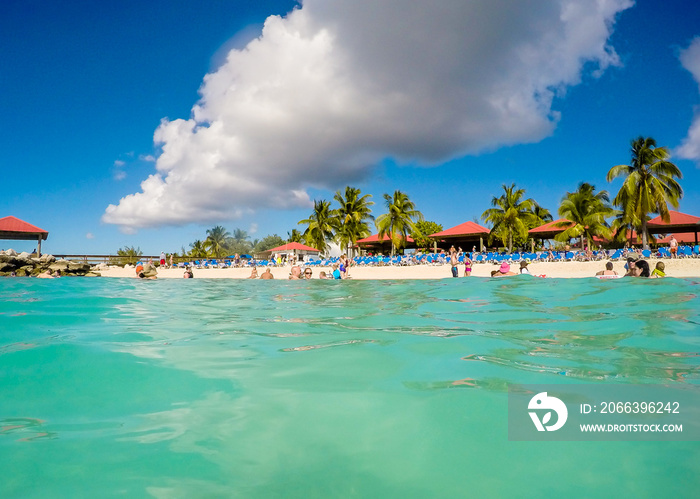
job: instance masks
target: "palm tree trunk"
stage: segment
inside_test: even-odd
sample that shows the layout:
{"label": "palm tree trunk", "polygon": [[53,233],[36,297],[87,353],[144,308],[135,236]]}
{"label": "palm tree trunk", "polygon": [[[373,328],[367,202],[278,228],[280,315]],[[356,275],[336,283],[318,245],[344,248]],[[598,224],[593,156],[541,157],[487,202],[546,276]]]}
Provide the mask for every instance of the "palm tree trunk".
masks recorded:
{"label": "palm tree trunk", "polygon": [[508,244],[508,252],[509,254],[512,253],[512,231],[509,231]]}
{"label": "palm tree trunk", "polygon": [[643,249],[649,249],[648,238],[647,223],[646,216],[642,216],[642,245]]}

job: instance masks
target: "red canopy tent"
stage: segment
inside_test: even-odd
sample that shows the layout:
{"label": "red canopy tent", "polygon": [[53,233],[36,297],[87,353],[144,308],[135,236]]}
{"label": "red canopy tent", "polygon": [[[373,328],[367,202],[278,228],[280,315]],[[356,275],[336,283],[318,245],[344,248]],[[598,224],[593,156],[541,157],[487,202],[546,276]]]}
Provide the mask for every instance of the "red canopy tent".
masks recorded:
{"label": "red canopy tent", "polygon": [[41,241],[48,239],[48,232],[33,225],[23,221],[13,216],[8,216],[0,219],[0,239],[13,240],[38,240],[37,255],[41,256]]}
{"label": "red canopy tent", "polygon": [[467,243],[474,243],[479,240],[480,246],[480,251],[483,251],[483,237],[489,235],[490,231],[489,229],[471,221],[468,221],[445,230],[432,234],[429,237],[446,241],[454,245],[455,244],[467,246]]}
{"label": "red canopy tent", "polygon": [[698,233],[700,230],[700,217],[693,216],[676,211],[669,210],[670,220],[667,222],[663,221],[662,217],[658,216],[646,223],[648,231],[653,234],[665,234],[675,233],[694,234],[694,242],[698,245]]}
{"label": "red canopy tent", "polygon": [[256,258],[268,258],[274,253],[301,255],[305,255],[312,254],[316,256],[321,252],[317,249],[297,242],[290,242],[268,250],[255,254]]}
{"label": "red canopy tent", "polygon": [[319,253],[320,251],[316,249],[297,242],[292,242],[267,250],[273,252],[279,252],[302,251]]}

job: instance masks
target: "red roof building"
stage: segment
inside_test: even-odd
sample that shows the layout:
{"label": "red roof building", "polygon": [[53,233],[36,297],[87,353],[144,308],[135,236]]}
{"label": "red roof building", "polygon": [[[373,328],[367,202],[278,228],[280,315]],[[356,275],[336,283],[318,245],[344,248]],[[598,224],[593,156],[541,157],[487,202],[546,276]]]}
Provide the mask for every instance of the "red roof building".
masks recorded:
{"label": "red roof building", "polygon": [[[676,211],[669,210],[670,220],[667,222],[663,221],[662,217],[658,216],[646,223],[649,232],[655,234],[665,234],[676,233],[676,237],[679,242],[693,242],[698,245],[698,232],[700,232],[700,217],[693,216]],[[678,239],[679,233],[689,234],[695,234],[691,241],[682,241]]]}
{"label": "red roof building", "polygon": [[700,217],[698,217],[682,213],[677,211],[669,210],[670,220],[668,223],[664,221],[660,215],[648,221],[646,226],[657,228],[666,228],[670,226],[697,227],[700,223]]}
{"label": "red roof building", "polygon": [[491,230],[471,221],[469,221],[453,227],[430,235],[429,237],[443,239],[473,237],[485,236],[489,234]]}
{"label": "red roof building", "polygon": [[694,233],[678,233],[676,234],[670,234],[662,238],[656,238],[656,244],[669,244],[672,236],[676,238],[677,242],[681,244],[693,244],[693,243],[697,244]]}
{"label": "red roof building", "polygon": [[[367,244],[376,244],[380,242],[378,233],[367,237],[357,241],[358,245],[362,243]],[[390,242],[390,236],[387,232],[382,238],[382,242]],[[410,236],[407,236],[406,239],[407,242],[415,242]]]}
{"label": "red roof building", "polygon": [[468,221],[445,230],[429,235],[429,237],[452,244],[452,245],[463,246],[469,250],[468,245],[475,244],[478,240],[480,252],[484,247],[483,238],[489,235],[490,231],[489,229],[471,221]]}
{"label": "red roof building", "polygon": [[[388,233],[382,237],[381,242],[377,233],[357,241],[357,247],[365,250],[378,251],[383,251],[391,247],[391,239]],[[403,247],[415,247],[415,240],[409,236],[406,236]]]}
{"label": "red roof building", "polygon": [[12,216],[8,216],[0,219],[0,239],[11,240],[38,240],[38,246],[37,251],[40,256],[41,254],[41,241],[48,239],[48,231],[46,231]]}
{"label": "red roof building", "polygon": [[529,230],[528,232],[531,237],[541,239],[551,239],[555,236],[563,232],[567,229],[572,226],[573,223],[567,219],[562,218],[542,225]]}

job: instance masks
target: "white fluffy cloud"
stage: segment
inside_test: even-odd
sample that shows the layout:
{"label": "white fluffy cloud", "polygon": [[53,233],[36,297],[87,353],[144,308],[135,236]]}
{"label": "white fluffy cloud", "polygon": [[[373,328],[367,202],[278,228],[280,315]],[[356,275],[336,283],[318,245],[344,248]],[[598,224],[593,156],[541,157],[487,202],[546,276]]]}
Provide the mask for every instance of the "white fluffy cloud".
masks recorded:
{"label": "white fluffy cloud", "polygon": [[632,0],[545,0],[514,2],[510,0],[442,0],[438,2],[407,2],[403,0],[305,0],[302,7],[283,17],[268,17],[261,35],[242,50],[232,50],[221,68],[205,77],[190,119],[163,120],[153,139],[163,149],[156,162],[156,172],[141,184],[142,191],[125,197],[107,208],[102,220],[129,228],[214,221],[239,216],[243,211],[260,207],[286,208],[310,205],[306,187],[336,188],[367,176],[379,159],[390,157],[425,165],[503,145],[538,141],[551,133],[559,117],[550,108],[555,95],[580,82],[583,65],[590,62],[597,73],[619,62],[608,42],[616,14],[632,5]]}
{"label": "white fluffy cloud", "polygon": [[[680,158],[693,160],[700,164],[700,109],[696,114],[686,137],[682,142],[681,146],[675,151]],[[680,60],[683,67],[689,71],[700,87],[700,37],[696,37],[688,48],[680,52]]]}

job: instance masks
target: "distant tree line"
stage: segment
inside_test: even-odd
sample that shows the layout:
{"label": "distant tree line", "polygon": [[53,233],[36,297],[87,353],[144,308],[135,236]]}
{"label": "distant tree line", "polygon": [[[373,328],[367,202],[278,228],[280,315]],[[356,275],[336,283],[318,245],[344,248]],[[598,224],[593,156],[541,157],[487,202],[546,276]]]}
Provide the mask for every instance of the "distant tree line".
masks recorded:
{"label": "distant tree line", "polygon": [[[612,202],[607,191],[596,192],[595,186],[582,181],[575,191],[567,192],[562,199],[558,212],[560,217],[569,221],[557,225],[566,229],[555,237],[556,241],[567,242],[573,238],[579,238],[582,249],[585,241],[592,241],[593,236],[622,243],[627,240],[628,232],[634,230],[641,236],[643,248],[648,248],[650,237],[647,226],[652,214],[659,214],[665,222],[670,220],[668,204],[677,209],[684,193],[677,179],[683,178],[680,169],[668,160],[669,154],[665,147],[657,147],[654,138],[639,137],[631,142],[631,160],[629,165],[618,165],[611,168],[607,175],[608,183],[619,176],[624,178],[623,184]],[[500,239],[510,252],[514,246],[523,246],[528,237],[528,230],[552,220],[551,214],[532,199],[524,199],[525,191],[512,186],[503,185],[504,194],[492,199],[493,208],[487,210],[481,215],[483,220],[492,224],[489,240]]]}
{"label": "distant tree line", "polygon": [[[327,254],[331,243],[335,243],[350,255],[358,240],[369,236],[376,230],[380,238],[387,236],[391,243],[391,252],[401,251],[408,237],[413,238],[419,248],[428,248],[436,242],[428,236],[442,230],[442,225],[426,220],[405,192],[397,190],[383,195],[384,212],[375,218],[370,207],[375,204],[369,194],[363,195],[358,188],[348,186],[343,190],[338,190],[332,200],[316,200],[309,217],[298,222],[304,230],[291,229],[285,239],[276,234],[252,240],[246,231],[237,228],[231,234],[222,226],[216,226],[206,231],[206,239],[192,242],[187,250],[183,247],[179,256],[186,258],[220,258],[235,254],[255,254],[289,242],[301,242]],[[576,189],[563,195],[558,211],[559,216],[569,221],[559,224],[563,231],[554,239],[563,243],[579,237],[581,245],[595,237],[624,242],[630,229],[642,236],[642,244],[647,249],[650,238],[646,224],[653,214],[659,214],[664,220],[669,221],[669,205],[677,209],[683,192],[678,180],[683,177],[679,168],[669,161],[668,149],[657,146],[653,138],[638,137],[631,142],[631,160],[629,165],[616,165],[607,174],[608,183],[619,176],[624,179],[622,186],[611,203],[607,190],[596,192],[595,186],[582,181]],[[524,247],[529,239],[528,230],[553,220],[551,212],[532,199],[525,197],[525,189],[503,184],[503,194],[492,198],[491,207],[482,213],[481,219],[490,226],[489,245],[498,239],[509,252],[515,247]],[[118,250],[118,256],[127,264],[141,257],[140,248],[126,247]],[[375,229],[370,228],[372,221]]]}

